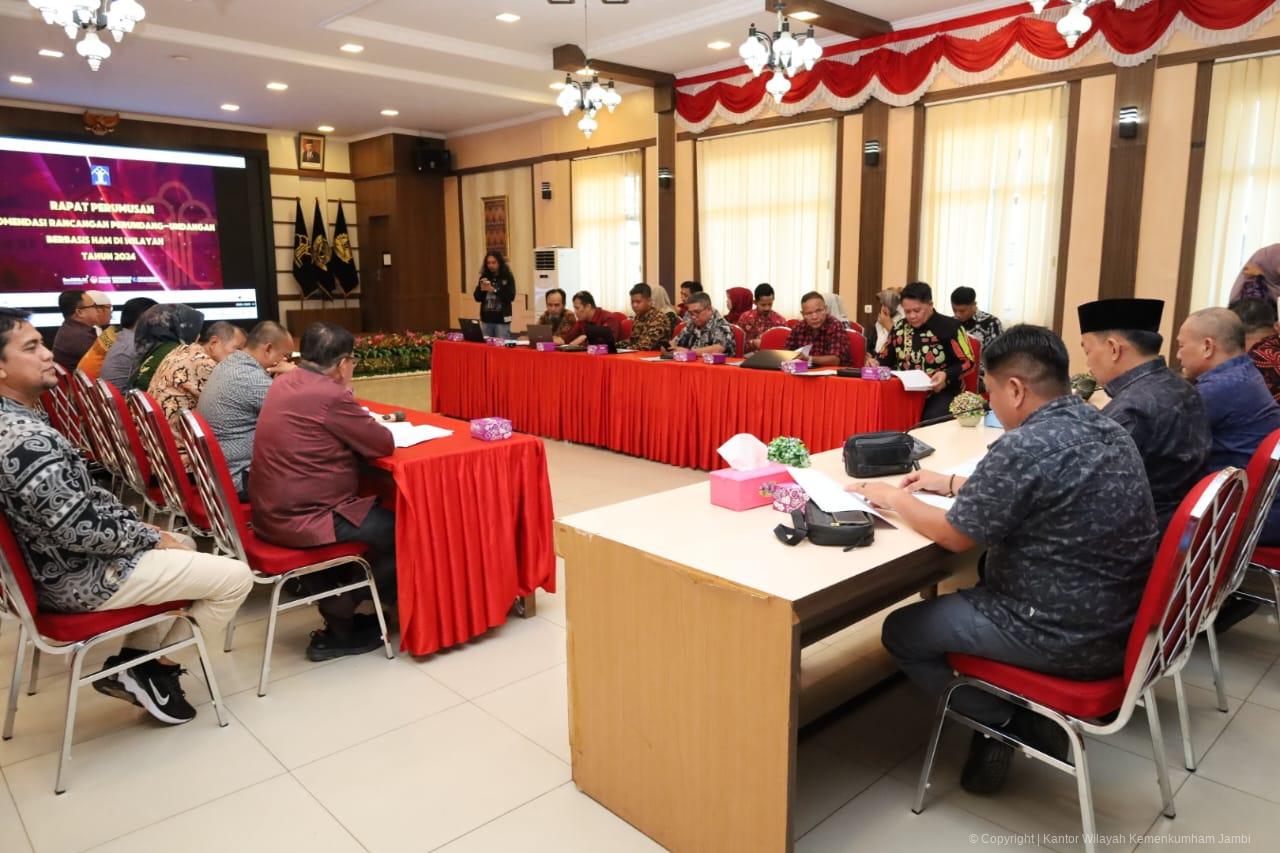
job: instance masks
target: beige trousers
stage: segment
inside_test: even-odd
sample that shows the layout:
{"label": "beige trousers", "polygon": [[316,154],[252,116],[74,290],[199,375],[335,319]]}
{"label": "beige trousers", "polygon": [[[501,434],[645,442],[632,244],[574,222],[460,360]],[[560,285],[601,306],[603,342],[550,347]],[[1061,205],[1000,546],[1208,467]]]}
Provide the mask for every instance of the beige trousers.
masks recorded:
{"label": "beige trousers", "polygon": [[[192,600],[191,613],[206,638],[217,646],[219,637],[253,587],[253,578],[247,566],[238,560],[191,550],[171,549],[154,549],[144,554],[133,571],[113,596],[98,609],[105,610],[121,609],[146,604],[157,604],[177,600]],[[163,624],[140,630],[127,636],[123,642],[126,647],[150,651],[184,638],[183,622],[175,619],[162,638]]]}

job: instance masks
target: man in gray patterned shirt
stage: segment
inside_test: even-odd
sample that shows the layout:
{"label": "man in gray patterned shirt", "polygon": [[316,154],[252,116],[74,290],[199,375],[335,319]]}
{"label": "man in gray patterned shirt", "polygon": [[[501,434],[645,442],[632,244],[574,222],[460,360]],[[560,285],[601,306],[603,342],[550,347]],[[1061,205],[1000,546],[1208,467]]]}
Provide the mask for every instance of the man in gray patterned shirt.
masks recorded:
{"label": "man in gray patterned shirt", "polygon": [[273,378],[295,367],[288,359],[294,350],[294,339],[285,328],[272,321],[263,321],[256,325],[250,334],[243,350],[233,352],[215,367],[206,383],[196,409],[205,419],[223,451],[233,480],[243,499],[247,496],[248,471],[253,456],[254,440],[259,414]]}
{"label": "man in gray patterned shirt", "polygon": [[731,357],[736,355],[736,341],[730,325],[712,306],[710,297],[705,293],[695,293],[686,301],[688,322],[683,330],[674,342],[674,349],[702,353],[721,353]]}
{"label": "man in gray patterned shirt", "polygon": [[[52,612],[80,613],[194,599],[190,614],[205,632],[218,636],[254,585],[245,563],[195,551],[193,542],[140,521],[136,513],[92,481],[81,454],[49,424],[39,405],[40,394],[58,384],[52,353],[23,313],[0,307],[0,508],[18,540],[36,589],[39,609]],[[186,700],[179,682],[182,667],[164,657],[144,662],[93,684],[97,691],[138,704],[163,723],[181,724],[195,717],[195,710]],[[158,625],[126,636],[120,653],[107,659],[107,667],[139,657],[186,636],[186,625],[176,620],[163,640]]]}
{"label": "man in gray patterned shirt", "polygon": [[[970,478],[920,471],[907,475],[899,489],[883,483],[858,483],[851,487],[879,505],[895,511],[913,528],[950,551],[961,552],[981,544],[987,548],[984,578],[976,587],[896,610],[884,622],[882,640],[912,681],[939,697],[954,677],[946,655],[961,652],[1069,679],[1104,679],[1122,672],[1125,647],[1156,552],[1158,537],[1152,498],[1139,452],[1126,429],[1070,393],[1067,352],[1061,338],[1046,328],[1021,325],[1010,328],[984,351],[992,408],[1008,431],[992,445]],[[963,688],[955,693],[952,707],[978,721],[1006,728],[1018,738],[1066,760],[1066,734],[1044,718],[977,691]],[[960,782],[971,793],[993,793],[1003,786],[1012,754],[1011,748],[976,733]],[[945,512],[914,497],[917,490],[955,496],[954,506]]]}

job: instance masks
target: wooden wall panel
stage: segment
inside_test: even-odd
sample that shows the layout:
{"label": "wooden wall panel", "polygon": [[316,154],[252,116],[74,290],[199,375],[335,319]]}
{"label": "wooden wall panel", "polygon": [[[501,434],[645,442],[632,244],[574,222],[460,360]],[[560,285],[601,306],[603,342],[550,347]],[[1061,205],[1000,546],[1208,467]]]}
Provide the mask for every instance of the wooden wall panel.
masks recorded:
{"label": "wooden wall panel", "polygon": [[[1133,296],[1137,271],[1140,229],[1151,107],[1156,66],[1154,59],[1137,67],[1116,69],[1114,104],[1112,112],[1111,156],[1109,163],[1099,294],[1101,298],[1124,298]],[[1130,140],[1119,137],[1117,117],[1123,107],[1137,107],[1141,116],[1136,136]]]}

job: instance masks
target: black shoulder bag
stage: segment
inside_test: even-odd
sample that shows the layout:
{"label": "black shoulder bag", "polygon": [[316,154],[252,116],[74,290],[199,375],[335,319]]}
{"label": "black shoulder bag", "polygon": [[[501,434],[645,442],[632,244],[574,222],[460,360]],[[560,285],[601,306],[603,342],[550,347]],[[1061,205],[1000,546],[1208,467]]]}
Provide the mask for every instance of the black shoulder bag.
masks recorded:
{"label": "black shoulder bag", "polygon": [[843,547],[846,552],[854,548],[869,546],[874,541],[874,530],[871,516],[861,511],[847,511],[828,513],[817,506],[813,501],[809,501],[804,509],[791,512],[794,528],[781,524],[774,529],[775,536],[786,545],[794,546],[807,538],[817,545]]}
{"label": "black shoulder bag", "polygon": [[843,458],[847,475],[854,478],[863,479],[905,474],[919,467],[915,456],[915,442],[911,436],[902,432],[877,432],[855,435],[849,438],[844,445]]}

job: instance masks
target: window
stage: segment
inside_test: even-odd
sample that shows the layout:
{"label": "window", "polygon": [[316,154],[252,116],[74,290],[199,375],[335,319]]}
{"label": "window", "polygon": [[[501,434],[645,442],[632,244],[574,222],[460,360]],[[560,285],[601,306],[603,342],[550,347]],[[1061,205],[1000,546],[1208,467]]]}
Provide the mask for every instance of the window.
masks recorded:
{"label": "window", "polygon": [[836,192],[836,126],[831,120],[794,127],[711,138],[697,143],[700,268],[704,287],[712,295],[714,307],[723,312],[727,288],[738,286],[750,288],[768,281],[776,291],[775,310],[784,315],[799,316],[801,295],[811,290],[832,291]]}
{"label": "window", "polygon": [[1256,250],[1280,241],[1280,55],[1218,64],[1213,73],[1191,304],[1193,311],[1213,305],[1225,306],[1241,268]]}
{"label": "window", "polygon": [[998,316],[1006,325],[1022,322],[1051,326],[1054,312],[1067,121],[1067,87],[1059,86],[933,106],[926,111],[924,167],[919,266],[920,279],[934,285],[935,297],[945,310],[952,290],[963,285],[976,289],[980,307]]}
{"label": "window", "polygon": [[573,160],[571,165],[573,246],[577,249],[580,261],[581,287],[593,294],[598,305],[611,311],[628,311],[630,303],[629,289],[643,279],[643,205],[642,201],[643,159],[639,151],[616,154]]}

